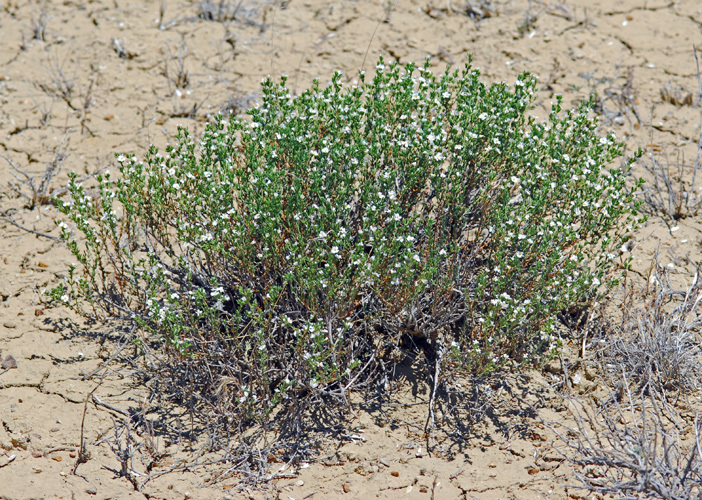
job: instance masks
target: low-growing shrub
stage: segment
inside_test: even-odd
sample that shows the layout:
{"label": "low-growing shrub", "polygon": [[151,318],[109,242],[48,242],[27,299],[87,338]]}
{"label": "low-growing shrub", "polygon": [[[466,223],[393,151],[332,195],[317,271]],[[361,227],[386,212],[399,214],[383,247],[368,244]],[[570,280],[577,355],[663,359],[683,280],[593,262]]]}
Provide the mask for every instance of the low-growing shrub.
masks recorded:
{"label": "low-growing shrub", "polygon": [[196,399],[232,424],[265,420],[273,410],[299,412],[306,402],[330,397],[346,403],[349,390],[370,385],[410,340],[424,347],[429,359],[441,353],[444,377],[461,370],[481,374],[499,367],[540,363],[559,347],[553,334],[556,314],[564,308],[591,301],[611,282],[610,263],[635,222],[636,206],[624,185],[630,164],[609,168],[621,149],[613,136],[600,137],[588,104],[563,113],[559,99],[545,123],[529,117],[536,81],[524,73],[511,90],[506,84],[484,85],[470,66],[435,77],[428,67],[385,65],[381,59],[370,82],[361,72],[358,84],[345,85],[339,72],[325,88],[315,81],[311,89],[293,98],[285,81],[263,80],[263,103],[249,111],[249,119],[216,117],[197,141],[183,128],[163,154],[153,146],[143,159],[118,155],[121,176],[101,175],[95,194],[74,180],[69,184],[70,201],[56,203],[69,220],[61,223],[62,233],[77,260],[64,284],[52,291],[53,297],[93,317],[135,321],[150,339],[163,339],[170,365],[179,367],[171,394]]}

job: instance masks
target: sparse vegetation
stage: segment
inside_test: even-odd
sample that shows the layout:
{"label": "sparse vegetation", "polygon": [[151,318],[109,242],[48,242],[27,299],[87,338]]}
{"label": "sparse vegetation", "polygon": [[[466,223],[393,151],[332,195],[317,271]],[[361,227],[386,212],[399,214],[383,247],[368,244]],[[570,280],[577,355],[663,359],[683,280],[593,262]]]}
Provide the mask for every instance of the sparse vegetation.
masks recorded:
{"label": "sparse vegetation", "polygon": [[[0,136],[4,237],[0,260],[0,402],[6,414],[0,427],[0,484],[11,484],[14,496],[166,497],[325,498],[372,496],[677,499],[702,498],[701,281],[694,271],[702,257],[702,187],[700,183],[702,84],[695,81],[692,51],[679,46],[700,30],[694,2],[616,7],[580,2],[469,0],[291,3],[287,0],[26,2],[0,1]],[[471,50],[484,74],[461,69]],[[644,151],[634,160],[616,158],[638,146]],[[427,53],[428,68],[404,66]],[[540,73],[539,87],[523,74],[526,69]],[[388,54],[376,78],[377,53]],[[638,210],[651,221],[637,229]],[[52,308],[43,292],[55,286]]]}
{"label": "sparse vegetation", "polygon": [[67,139],[69,130],[63,136],[59,144],[54,148],[53,157],[46,165],[45,170],[41,178],[30,175],[24,170],[15,164],[12,159],[0,152],[0,158],[3,158],[10,166],[12,170],[10,172],[16,181],[10,181],[9,186],[12,192],[17,196],[27,199],[27,208],[31,210],[37,205],[41,205],[50,203],[55,195],[54,188],[51,184],[52,179],[59,173],[67,156]]}
{"label": "sparse vegetation", "polygon": [[652,148],[638,161],[652,179],[640,193],[645,203],[642,208],[648,213],[662,217],[668,222],[675,223],[683,219],[697,216],[702,208],[702,186],[698,183],[702,178],[700,171],[700,151],[702,147],[702,132],[700,136],[701,141],[698,145],[698,151],[694,163],[687,163],[680,155],[675,162]]}
{"label": "sparse vegetation", "polygon": [[700,347],[702,328],[702,320],[699,316],[702,286],[699,275],[695,275],[692,283],[687,289],[679,290],[674,288],[665,269],[656,263],[649,279],[647,290],[633,301],[634,305],[623,309],[624,315],[619,331],[611,332],[608,340],[602,340],[607,346],[600,354],[600,361],[609,381],[623,386],[625,380],[637,396],[652,391],[658,395],[689,394],[698,389],[702,380],[702,354]]}
{"label": "sparse vegetation", "polygon": [[551,425],[565,445],[564,454],[576,468],[576,476],[584,490],[623,499],[636,498],[672,500],[682,500],[699,497],[702,489],[702,445],[699,420],[685,421],[664,405],[654,392],[646,396],[624,391],[622,401],[616,399],[594,411],[583,402],[572,397],[569,401],[570,410],[575,420],[575,426]]}

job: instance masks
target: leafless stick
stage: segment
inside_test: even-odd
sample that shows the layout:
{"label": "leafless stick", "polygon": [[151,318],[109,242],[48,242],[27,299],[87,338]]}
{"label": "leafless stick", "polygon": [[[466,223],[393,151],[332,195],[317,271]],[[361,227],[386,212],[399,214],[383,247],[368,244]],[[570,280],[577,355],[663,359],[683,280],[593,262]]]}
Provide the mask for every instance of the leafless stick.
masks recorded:
{"label": "leafless stick", "polygon": [[[78,454],[72,473],[74,475],[78,475],[77,470],[80,465],[87,462],[91,457],[91,455],[87,448],[86,442],[84,436],[85,424],[85,420],[87,412],[87,408],[89,399],[100,386],[104,380],[101,380],[91,391],[86,397],[81,421],[80,440],[80,448]],[[79,476],[84,478],[83,476]]]}
{"label": "leafless stick", "polygon": [[[695,59],[698,84],[698,102],[697,102],[700,113],[700,126],[695,164],[695,168],[693,169],[693,173],[691,185],[691,192],[695,193],[695,184],[697,171],[700,167],[700,163],[702,148],[702,80],[699,61],[696,47],[693,46],[693,51]],[[688,201],[689,203],[689,196]]]}
{"label": "leafless stick", "polygon": [[76,449],[75,447],[71,446],[59,446],[61,447],[56,447],[48,449],[49,450],[44,451],[43,456],[47,456],[52,453],[60,451],[75,451]]}
{"label": "leafless stick", "polygon": [[16,222],[12,217],[5,215],[0,215],[0,219],[4,220],[4,221],[13,225],[22,230],[36,235],[42,237],[55,241],[62,241],[61,238],[57,237],[41,232],[28,228]]}
{"label": "leafless stick", "polygon": [[435,337],[432,342],[436,358],[434,361],[434,372],[432,382],[432,393],[429,402],[429,416],[425,428],[430,425],[430,442],[428,445],[428,450],[431,450],[436,443],[435,438],[435,417],[434,408],[436,400],[436,396],[440,381],[441,366],[443,359],[444,350],[443,346],[440,346],[436,337]]}
{"label": "leafless stick", "polygon": [[128,411],[121,409],[109,404],[105,403],[96,395],[92,393],[92,398],[95,404],[103,407],[127,417],[131,416]]}

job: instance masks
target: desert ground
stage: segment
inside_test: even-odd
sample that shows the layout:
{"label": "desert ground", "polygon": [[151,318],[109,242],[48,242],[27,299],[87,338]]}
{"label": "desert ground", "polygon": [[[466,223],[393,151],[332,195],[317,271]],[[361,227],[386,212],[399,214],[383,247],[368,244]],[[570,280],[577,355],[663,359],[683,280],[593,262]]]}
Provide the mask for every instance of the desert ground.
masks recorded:
{"label": "desert ground", "polygon": [[[71,171],[82,177],[115,165],[115,153],[143,155],[151,144],[163,147],[181,124],[197,135],[214,113],[242,113],[259,99],[261,78],[286,74],[292,91],[302,92],[316,77],[325,82],[339,69],[350,82],[360,70],[373,71],[379,54],[388,61],[421,62],[428,56],[435,71],[472,62],[487,82],[513,81],[527,70],[539,79],[539,93],[532,114],[543,118],[559,93],[569,106],[597,93],[601,133],[615,132],[629,154],[642,147],[645,153],[633,173],[650,178],[643,165],[654,157],[664,165],[694,165],[700,136],[700,81],[693,47],[702,43],[702,3],[694,0],[398,0],[394,1],[244,0],[234,2],[86,0],[44,1],[1,0],[0,15],[0,349],[0,498],[154,498],[175,499],[256,498],[307,499],[338,498],[535,499],[600,498],[576,487],[575,467],[564,459],[545,421],[567,420],[562,392],[584,398],[601,383],[599,374],[581,365],[582,377],[555,365],[542,372],[509,375],[482,422],[450,454],[427,453],[421,431],[427,409],[420,394],[399,394],[397,406],[374,413],[354,408],[348,438],[328,443],[315,462],[291,465],[271,463],[271,479],[257,486],[239,485],[237,475],[223,474],[228,465],[197,454],[198,446],[162,437],[124,434],[130,409],[145,404],[143,388],[135,384],[128,364],[120,364],[112,354],[131,350],[111,325],[88,325],[70,311],[50,303],[43,292],[60,282],[73,258],[58,237],[60,216],[50,199],[61,194]],[[701,257],[702,223],[692,210],[675,219],[658,207],[622,253],[622,259],[632,257],[631,282],[645,285],[655,255],[677,285],[689,286]],[[118,454],[129,446],[155,450],[160,460],[147,464],[139,450],[125,474]],[[563,356],[578,357],[581,339],[574,335]],[[680,173],[690,192],[691,169]],[[624,294],[621,289],[613,291],[612,304]]]}

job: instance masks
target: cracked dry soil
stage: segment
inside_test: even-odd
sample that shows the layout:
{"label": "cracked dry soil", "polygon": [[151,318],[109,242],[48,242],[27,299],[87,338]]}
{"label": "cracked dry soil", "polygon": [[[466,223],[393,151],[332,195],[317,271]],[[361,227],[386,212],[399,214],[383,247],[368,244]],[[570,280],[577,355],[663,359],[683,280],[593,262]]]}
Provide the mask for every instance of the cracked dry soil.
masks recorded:
{"label": "cracked dry soil", "polygon": [[[549,389],[550,373],[510,377],[494,418],[479,425],[451,460],[421,452],[423,439],[416,425],[426,418],[426,407],[416,403],[423,395],[409,396],[392,413],[393,425],[386,425],[375,415],[357,412],[354,439],[329,445],[318,463],[284,471],[261,491],[232,490],[233,479],[202,487],[218,470],[203,466],[157,476],[138,492],[123,474],[109,443],[116,421],[142,402],[143,392],[132,384],[128,367],[105,363],[120,345],[120,334],[104,328],[93,330],[65,310],[46,303],[43,290],[59,282],[72,258],[56,237],[58,213],[47,200],[60,192],[71,170],[82,176],[114,164],[115,152],[143,154],[151,143],[163,146],[181,123],[197,135],[212,112],[241,112],[256,101],[261,77],[287,74],[292,88],[299,93],[317,76],[323,81],[339,68],[351,80],[360,68],[371,71],[379,53],[399,62],[421,61],[429,54],[437,72],[447,64],[463,65],[471,54],[485,81],[512,81],[525,70],[538,76],[541,88],[533,114],[544,117],[556,93],[572,104],[595,90],[601,98],[602,132],[614,130],[630,152],[639,147],[695,158],[700,116],[693,45],[702,42],[702,3],[691,0],[492,0],[399,0],[395,1],[247,0],[235,2],[84,0],[40,1],[2,0],[0,10],[0,230],[0,498],[294,498],[583,499],[586,493],[565,486],[574,482],[573,471],[551,448],[551,437],[525,408],[535,406],[546,419],[566,419],[557,395]],[[635,273],[645,274],[656,249],[679,281],[688,283],[700,258],[700,220],[688,217],[674,227],[653,216],[637,235],[631,248]],[[186,445],[156,438],[160,459],[150,464],[152,472],[165,471],[189,455]],[[60,167],[48,184],[40,183],[47,167]],[[147,473],[142,463],[133,471],[137,481]]]}

